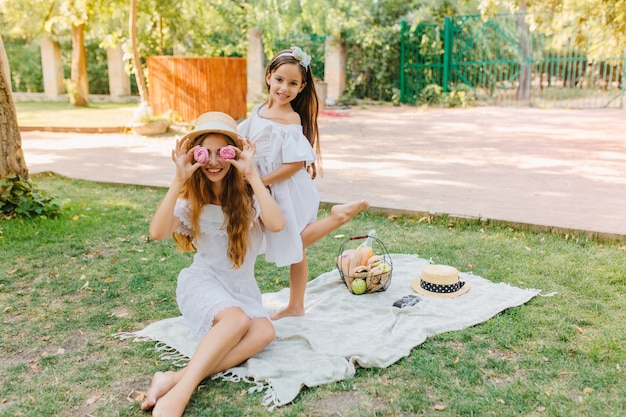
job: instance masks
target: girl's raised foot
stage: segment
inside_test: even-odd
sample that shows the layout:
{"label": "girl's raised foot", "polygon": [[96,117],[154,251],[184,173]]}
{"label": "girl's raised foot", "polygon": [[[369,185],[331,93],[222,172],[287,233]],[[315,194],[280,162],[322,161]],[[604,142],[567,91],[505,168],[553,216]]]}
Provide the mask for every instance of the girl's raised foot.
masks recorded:
{"label": "girl's raised foot", "polygon": [[335,205],[331,207],[331,216],[336,217],[340,222],[346,223],[354,217],[360,212],[365,209],[369,208],[369,202],[366,200],[358,200],[348,203]]}

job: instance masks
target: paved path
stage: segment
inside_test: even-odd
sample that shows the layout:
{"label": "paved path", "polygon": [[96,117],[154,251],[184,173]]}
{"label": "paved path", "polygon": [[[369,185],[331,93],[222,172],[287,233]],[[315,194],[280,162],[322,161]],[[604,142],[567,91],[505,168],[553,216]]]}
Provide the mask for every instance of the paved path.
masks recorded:
{"label": "paved path", "polygon": [[[606,238],[626,237],[626,110],[561,110],[489,108],[426,110],[410,107],[367,108],[331,111],[320,118],[324,176],[315,180],[323,202],[338,203],[366,197],[373,207],[389,212],[420,214],[427,213],[496,220],[512,223],[588,232]],[[173,165],[169,158],[174,136],[148,138],[135,135],[22,132],[22,142],[30,173],[53,171],[69,177],[100,181],[158,186],[167,186],[173,174]]]}

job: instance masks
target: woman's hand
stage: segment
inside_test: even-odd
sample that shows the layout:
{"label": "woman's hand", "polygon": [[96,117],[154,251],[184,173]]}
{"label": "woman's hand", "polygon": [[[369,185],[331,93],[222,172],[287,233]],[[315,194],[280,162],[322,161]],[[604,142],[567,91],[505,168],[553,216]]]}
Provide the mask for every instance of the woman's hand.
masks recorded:
{"label": "woman's hand", "polygon": [[187,181],[197,169],[204,165],[196,161],[194,164],[193,154],[198,145],[186,151],[189,138],[182,140],[176,140],[176,144],[174,149],[172,149],[171,157],[176,166],[176,170],[175,179],[182,182]]}
{"label": "woman's hand", "polygon": [[247,181],[251,176],[258,175],[256,170],[254,166],[254,156],[256,152],[256,148],[255,144],[251,142],[248,138],[239,138],[243,146],[242,150],[235,148],[238,158],[229,160],[228,161],[240,171]]}

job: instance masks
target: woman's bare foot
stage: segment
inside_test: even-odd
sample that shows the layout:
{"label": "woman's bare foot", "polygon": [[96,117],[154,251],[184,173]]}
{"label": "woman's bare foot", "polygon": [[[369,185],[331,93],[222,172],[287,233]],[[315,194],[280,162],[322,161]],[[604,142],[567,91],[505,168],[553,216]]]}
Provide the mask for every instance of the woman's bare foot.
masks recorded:
{"label": "woman's bare foot", "polygon": [[153,408],[158,400],[166,394],[176,383],[175,372],[156,372],[153,377],[145,399],[141,404],[141,408],[143,411],[147,411]]}
{"label": "woman's bare foot", "polygon": [[282,310],[281,310],[274,314],[269,317],[273,320],[278,320],[282,318],[287,317],[303,316],[305,315],[305,311],[303,307],[301,308],[297,308],[289,306]]}
{"label": "woman's bare foot", "polygon": [[353,202],[337,205],[331,206],[331,216],[336,218],[339,222],[346,223],[349,221],[361,211],[369,208],[369,202],[366,200],[358,200]]}
{"label": "woman's bare foot", "polygon": [[152,411],[152,417],[182,417],[187,404],[189,401],[189,397],[180,397],[175,389],[169,391],[159,399],[159,400],[155,405]]}

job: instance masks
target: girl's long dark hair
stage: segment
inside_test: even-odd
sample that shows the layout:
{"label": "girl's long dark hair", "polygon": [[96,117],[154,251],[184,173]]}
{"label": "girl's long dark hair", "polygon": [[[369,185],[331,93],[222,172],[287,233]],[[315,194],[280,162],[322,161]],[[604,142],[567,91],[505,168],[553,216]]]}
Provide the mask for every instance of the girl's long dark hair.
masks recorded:
{"label": "girl's long dark hair", "polygon": [[[321,152],[317,119],[319,111],[319,103],[318,96],[315,89],[314,80],[310,65],[305,69],[294,56],[290,55],[292,49],[287,49],[278,52],[271,61],[266,69],[266,78],[282,65],[287,63],[296,64],[301,73],[303,81],[306,83],[304,88],[291,103],[292,108],[300,116],[304,135],[306,136],[317,156],[318,160],[306,168],[313,179],[318,173],[322,173],[321,164]],[[265,83],[269,92],[269,84]]]}

